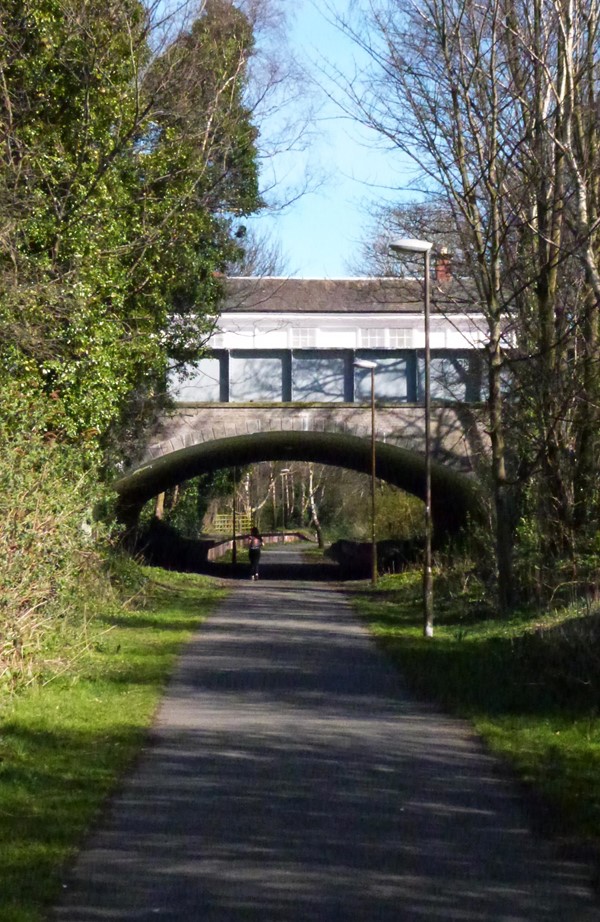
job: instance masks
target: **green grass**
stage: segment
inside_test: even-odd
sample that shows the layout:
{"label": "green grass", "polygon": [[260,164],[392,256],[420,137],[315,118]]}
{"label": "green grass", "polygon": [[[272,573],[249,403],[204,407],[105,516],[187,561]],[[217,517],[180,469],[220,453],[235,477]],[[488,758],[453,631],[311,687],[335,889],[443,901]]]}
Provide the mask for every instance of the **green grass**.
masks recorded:
{"label": "green grass", "polygon": [[214,582],[202,577],[151,570],[146,604],[134,610],[117,610],[97,615],[88,626],[91,638],[88,650],[62,674],[48,677],[45,684],[25,691],[4,707],[0,721],[0,918],[5,922],[39,922],[59,894],[61,874],[110,793],[139,750],[178,651],[223,593]]}
{"label": "green grass", "polygon": [[528,791],[533,817],[545,833],[600,850],[600,655],[597,642],[600,626],[598,612],[583,613],[573,608],[541,616],[522,613],[506,620],[493,615],[481,597],[470,592],[448,594],[443,580],[438,579],[435,597],[436,626],[433,639],[422,637],[421,576],[415,572],[382,579],[377,589],[361,588],[353,596],[356,609],[366,618],[381,644],[400,668],[410,687],[420,696],[436,702],[449,712],[469,719],[493,751],[507,760]]}
{"label": "green grass", "polygon": [[312,542],[302,542],[301,544],[295,545],[301,549],[303,559],[313,563],[317,560],[322,561],[324,560],[324,549],[320,548],[316,542],[310,541]]}

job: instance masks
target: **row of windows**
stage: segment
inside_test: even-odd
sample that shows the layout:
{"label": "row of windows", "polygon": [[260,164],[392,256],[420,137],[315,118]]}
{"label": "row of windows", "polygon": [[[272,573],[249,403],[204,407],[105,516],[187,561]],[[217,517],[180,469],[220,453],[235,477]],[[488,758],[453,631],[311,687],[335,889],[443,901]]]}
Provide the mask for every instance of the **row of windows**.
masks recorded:
{"label": "row of windows", "polygon": [[[320,403],[343,402],[366,402],[370,400],[371,388],[370,370],[354,366],[355,358],[367,358],[377,363],[375,374],[375,394],[378,401],[388,403],[418,402],[422,399],[424,390],[424,355],[415,351],[379,352],[372,350],[367,353],[347,350],[331,352],[304,350],[300,352],[241,350],[217,353],[187,369],[184,376],[172,376],[170,391],[177,402],[301,402]],[[445,351],[431,354],[431,394],[433,399],[461,402],[477,402],[483,398],[481,355],[473,349],[460,352]]]}
{"label": "row of windows", "polygon": [[[408,349],[413,347],[413,329],[362,328],[358,331],[358,346],[364,348],[373,348]],[[291,332],[291,342],[292,348],[313,348],[317,346],[320,332],[318,328],[293,328]]]}

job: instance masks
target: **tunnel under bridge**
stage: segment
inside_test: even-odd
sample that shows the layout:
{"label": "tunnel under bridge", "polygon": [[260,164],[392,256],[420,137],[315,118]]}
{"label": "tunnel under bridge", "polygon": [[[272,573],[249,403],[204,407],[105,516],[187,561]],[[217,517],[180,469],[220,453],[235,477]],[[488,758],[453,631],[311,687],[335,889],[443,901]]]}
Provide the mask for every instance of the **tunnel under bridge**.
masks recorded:
{"label": "tunnel under bridge", "polygon": [[[223,468],[242,467],[265,461],[307,461],[345,468],[370,475],[372,462],[370,433],[358,435],[345,431],[320,431],[300,429],[278,429],[272,431],[216,436],[177,449],[171,442],[169,452],[163,442],[160,454],[147,460],[119,480],[114,486],[118,494],[120,516],[125,521],[134,522],[144,504],[158,494],[180,483]],[[433,458],[432,466],[432,514],[437,536],[454,533],[466,524],[468,518],[481,517],[483,506],[481,494],[475,479],[467,473],[467,465],[464,458],[454,467]],[[425,462],[423,453],[386,441],[376,440],[376,473],[377,477],[423,500],[425,491]]]}

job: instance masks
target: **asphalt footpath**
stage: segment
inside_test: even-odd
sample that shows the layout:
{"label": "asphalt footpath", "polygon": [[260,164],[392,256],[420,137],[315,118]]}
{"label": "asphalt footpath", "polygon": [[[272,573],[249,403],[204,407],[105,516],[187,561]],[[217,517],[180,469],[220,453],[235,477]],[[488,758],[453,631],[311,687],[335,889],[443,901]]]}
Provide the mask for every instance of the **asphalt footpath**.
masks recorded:
{"label": "asphalt footpath", "polygon": [[199,922],[461,922],[559,922],[600,922],[600,903],[589,885],[590,869],[560,855],[553,843],[537,838],[528,828],[525,811],[504,770],[484,750],[467,726],[411,699],[396,672],[351,611],[340,586],[333,583],[285,579],[300,563],[299,551],[282,548],[265,553],[271,579],[237,581],[229,597],[199,631],[181,657],[136,770],[123,785],[64,883],[64,898],[51,917],[58,922],[193,920]]}

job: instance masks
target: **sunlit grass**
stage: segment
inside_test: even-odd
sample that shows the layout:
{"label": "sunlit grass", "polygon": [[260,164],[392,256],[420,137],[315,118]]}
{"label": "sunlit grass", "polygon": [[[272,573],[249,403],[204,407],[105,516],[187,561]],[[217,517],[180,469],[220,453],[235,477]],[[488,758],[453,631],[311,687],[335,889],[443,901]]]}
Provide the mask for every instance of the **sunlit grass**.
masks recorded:
{"label": "sunlit grass", "polygon": [[29,689],[4,708],[0,722],[0,918],[5,922],[31,922],[45,918],[45,910],[60,893],[60,874],[105,800],[140,748],[178,651],[223,593],[214,582],[201,577],[153,570],[146,605],[138,610],[103,612],[88,624],[91,641],[89,651],[60,676],[47,678],[45,685]]}
{"label": "sunlit grass", "polygon": [[529,790],[536,817],[546,832],[600,847],[600,671],[597,651],[598,613],[578,610],[574,607],[542,615],[522,612],[507,620],[497,617],[471,587],[462,594],[446,594],[443,581],[438,581],[435,603],[436,625],[433,639],[423,638],[420,572],[412,572],[382,579],[376,591],[366,588],[354,594],[355,607],[368,621],[377,638],[402,671],[410,687],[420,696],[436,701],[448,711],[470,719],[493,751],[506,759]]}

